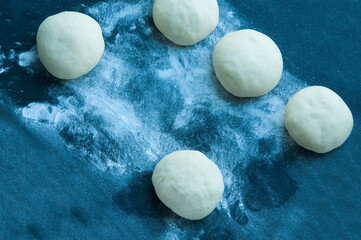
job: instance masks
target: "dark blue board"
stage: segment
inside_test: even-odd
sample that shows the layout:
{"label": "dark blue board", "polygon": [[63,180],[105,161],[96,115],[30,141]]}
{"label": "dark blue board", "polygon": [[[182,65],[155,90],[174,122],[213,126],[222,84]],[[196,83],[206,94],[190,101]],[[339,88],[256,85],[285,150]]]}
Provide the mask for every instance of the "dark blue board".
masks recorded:
{"label": "dark blue board", "polygon": [[[151,17],[152,1],[38,1],[0,0],[0,95],[0,239],[361,239],[361,126],[361,83],[359,74],[361,59],[361,28],[360,22],[361,2],[355,0],[341,1],[296,0],[292,1],[236,0],[231,1],[219,0],[220,12],[220,24],[208,38],[195,46],[186,48],[173,45],[156,30]],[[284,73],[278,86],[269,94],[260,98],[242,100],[231,96],[217,82],[211,64],[212,48],[225,33],[244,28],[253,28],[270,36],[279,46],[284,58]],[[225,194],[219,207],[208,217],[200,221],[189,221],[176,216],[157,199],[150,181],[152,169],[164,155],[179,149],[196,149],[203,152],[219,165],[225,180]],[[65,10],[81,11],[92,16],[101,24],[106,42],[106,51],[100,63],[92,72],[77,80],[68,82],[59,81],[47,73],[36,56],[35,35],[39,24],[48,16]],[[343,146],[329,153],[321,155],[304,150],[292,141],[283,126],[283,109],[289,98],[300,89],[311,85],[321,85],[331,88],[343,98],[353,113],[355,124],[352,134]]]}

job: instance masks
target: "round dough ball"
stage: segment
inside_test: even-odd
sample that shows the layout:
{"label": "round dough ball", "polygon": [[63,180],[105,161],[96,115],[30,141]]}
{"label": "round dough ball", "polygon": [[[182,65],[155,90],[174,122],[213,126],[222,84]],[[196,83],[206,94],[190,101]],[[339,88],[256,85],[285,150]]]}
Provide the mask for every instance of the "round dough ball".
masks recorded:
{"label": "round dough ball", "polygon": [[176,151],[164,157],[155,167],[152,177],[152,181],[157,195],[163,203],[177,214],[184,218],[192,220],[197,220],[205,217],[211,213],[220,202],[223,194],[224,188],[223,178],[219,169],[212,161],[199,151]]}
{"label": "round dough ball", "polygon": [[179,45],[192,45],[206,38],[216,27],[218,23],[219,13],[218,4],[216,0],[155,0],[153,8],[153,17],[156,27],[171,41]]}
{"label": "round dough ball", "polygon": [[216,75],[223,87],[232,94],[239,97],[256,97],[269,93],[277,84],[281,77],[283,66],[283,62],[281,52],[275,43],[267,36],[259,32],[252,30],[242,30],[230,33],[223,37],[216,46],[213,53],[213,64]]}
{"label": "round dough ball", "polygon": [[292,138],[301,146],[309,150],[319,153],[326,153],[338,147],[344,143],[351,133],[353,126],[353,120],[352,113],[342,99],[334,92],[326,87],[318,86],[311,86],[313,87],[308,87],[298,92],[291,98],[286,107],[285,114],[285,125]]}
{"label": "round dough ball", "polygon": [[38,30],[36,39],[39,58],[49,73],[58,78],[63,79],[75,79],[87,73],[95,67],[99,61],[104,51],[104,41],[102,35],[102,31],[98,23],[92,18],[84,14],[76,12],[62,12],[60,13],[46,18],[41,24]]}

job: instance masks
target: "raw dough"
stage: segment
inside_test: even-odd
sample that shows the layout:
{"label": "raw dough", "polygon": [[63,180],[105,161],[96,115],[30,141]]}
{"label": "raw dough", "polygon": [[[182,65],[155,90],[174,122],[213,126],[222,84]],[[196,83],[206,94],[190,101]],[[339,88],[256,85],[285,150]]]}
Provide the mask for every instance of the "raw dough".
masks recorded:
{"label": "raw dough", "polygon": [[301,146],[309,150],[319,153],[326,153],[338,147],[344,143],[351,133],[353,126],[353,120],[352,113],[342,99],[334,92],[326,87],[316,86],[312,86],[304,89],[295,94],[287,104],[285,112],[285,125],[292,138]]}
{"label": "raw dough", "polygon": [[283,62],[281,53],[278,47],[268,36],[256,31],[247,29],[230,33],[223,37],[216,46],[213,53],[213,64],[216,75],[223,87],[232,94],[239,97],[257,97],[268,93],[276,86],[280,79],[283,67]]}
{"label": "raw dough", "polygon": [[204,39],[214,30],[218,23],[219,13],[218,4],[216,0],[155,0],[153,8],[153,17],[156,27],[164,34],[166,38],[179,45],[192,45]]}
{"label": "raw dough", "polygon": [[198,151],[176,151],[164,157],[155,167],[152,177],[152,181],[157,195],[163,203],[177,214],[184,218],[192,220],[197,220],[205,217],[211,213],[221,200],[223,194],[224,188],[223,178],[218,167],[202,153]]}
{"label": "raw dough", "polygon": [[76,12],[63,12],[49,17],[42,22],[37,33],[37,47],[40,60],[48,71],[50,73],[56,77],[62,79],[75,79],[87,73],[95,67],[99,61],[104,51],[104,41],[102,35],[102,31],[98,23],[92,18],[84,14]]}

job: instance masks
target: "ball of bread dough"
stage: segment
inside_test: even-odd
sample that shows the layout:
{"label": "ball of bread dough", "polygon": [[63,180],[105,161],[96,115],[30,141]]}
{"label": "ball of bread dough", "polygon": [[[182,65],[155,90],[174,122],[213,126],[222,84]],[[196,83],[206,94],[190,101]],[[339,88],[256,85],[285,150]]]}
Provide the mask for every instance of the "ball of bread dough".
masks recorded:
{"label": "ball of bread dough", "polygon": [[283,62],[281,53],[278,47],[268,36],[256,31],[247,29],[234,32],[228,34],[219,41],[214,50],[213,55],[213,64],[216,75],[223,87],[232,94],[239,97],[257,97],[268,93],[275,87],[280,80],[283,68]]}
{"label": "ball of bread dough", "polygon": [[326,153],[338,147],[344,143],[351,133],[353,126],[353,119],[351,111],[342,99],[334,92],[326,87],[318,86],[311,86],[313,87],[308,87],[298,92],[291,98],[286,107],[285,114],[285,125],[292,138],[301,146],[309,150],[319,153]]}
{"label": "ball of bread dough", "polygon": [[98,23],[92,18],[84,14],[76,12],[62,12],[60,13],[46,18],[41,24],[38,30],[36,39],[39,58],[49,73],[58,78],[63,79],[75,79],[87,73],[95,67],[99,61],[104,51],[104,41],[102,35],[102,31]]}
{"label": "ball of bread dough", "polygon": [[216,0],[155,0],[153,8],[153,17],[156,27],[171,41],[179,45],[192,45],[204,39],[214,30],[218,23],[219,13],[218,4]]}
{"label": "ball of bread dough", "polygon": [[192,220],[197,220],[205,217],[211,213],[220,202],[223,194],[224,188],[223,178],[219,169],[212,161],[199,151],[187,151],[176,151],[164,157],[155,167],[152,177],[152,181],[157,195],[163,203],[181,217]]}

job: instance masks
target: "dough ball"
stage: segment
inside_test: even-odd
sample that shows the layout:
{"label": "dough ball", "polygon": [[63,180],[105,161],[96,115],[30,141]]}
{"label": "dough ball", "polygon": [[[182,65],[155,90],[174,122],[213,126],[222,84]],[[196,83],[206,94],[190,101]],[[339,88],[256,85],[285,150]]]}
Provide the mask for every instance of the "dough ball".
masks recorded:
{"label": "dough ball", "polygon": [[223,194],[224,189],[223,178],[219,169],[212,161],[199,151],[176,151],[164,157],[155,167],[152,177],[152,181],[157,195],[163,203],[177,214],[184,218],[192,220],[197,220],[205,217],[211,213],[220,202]]}
{"label": "dough ball", "polygon": [[281,52],[275,43],[267,36],[259,32],[252,30],[242,30],[230,33],[223,37],[216,46],[213,53],[213,64],[216,75],[223,87],[232,94],[239,97],[256,97],[269,93],[277,84],[281,77],[283,66],[283,62]]}
{"label": "dough ball", "polygon": [[156,27],[171,41],[179,45],[192,45],[204,39],[214,30],[218,23],[219,13],[218,4],[216,0],[155,0],[153,8],[153,17]]}
{"label": "dough ball", "polygon": [[285,125],[292,138],[301,146],[309,150],[319,153],[326,153],[338,147],[344,143],[351,133],[353,126],[353,120],[352,113],[342,99],[334,92],[326,87],[316,86],[308,87],[298,92],[291,98],[286,107],[285,114]]}
{"label": "dough ball", "polygon": [[60,13],[49,17],[42,22],[38,30],[36,39],[39,58],[49,73],[58,78],[63,79],[75,79],[87,73],[95,67],[99,61],[104,51],[104,41],[102,35],[102,31],[98,23],[92,18],[84,14],[76,12],[62,12]]}

